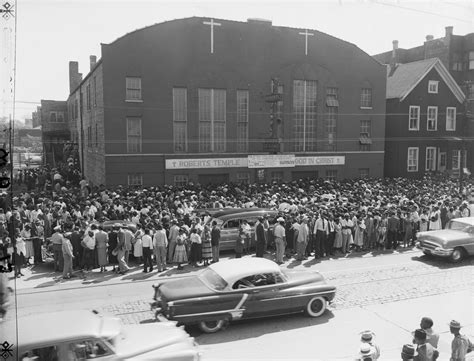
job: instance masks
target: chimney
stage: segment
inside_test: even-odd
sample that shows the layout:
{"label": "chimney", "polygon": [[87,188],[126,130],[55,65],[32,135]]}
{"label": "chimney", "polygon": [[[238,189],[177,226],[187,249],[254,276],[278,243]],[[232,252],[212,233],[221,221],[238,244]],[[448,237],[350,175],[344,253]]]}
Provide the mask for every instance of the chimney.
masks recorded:
{"label": "chimney", "polygon": [[434,36],[432,35],[427,35],[426,38],[427,43],[428,41],[432,41],[434,38]]}
{"label": "chimney", "polygon": [[445,28],[445,37],[449,37],[449,36],[453,35],[453,26],[448,26],[446,27]]}
{"label": "chimney", "polygon": [[396,68],[398,61],[398,40],[394,40],[392,41],[393,47],[392,54],[389,66],[390,66],[390,69],[389,76],[393,75],[394,72]]}
{"label": "chimney", "polygon": [[90,55],[90,71],[92,71],[95,66],[97,61],[97,57],[94,55]]}
{"label": "chimney", "polygon": [[76,89],[80,82],[79,80],[78,63],[77,61],[70,61],[69,64],[69,78],[70,94]]}

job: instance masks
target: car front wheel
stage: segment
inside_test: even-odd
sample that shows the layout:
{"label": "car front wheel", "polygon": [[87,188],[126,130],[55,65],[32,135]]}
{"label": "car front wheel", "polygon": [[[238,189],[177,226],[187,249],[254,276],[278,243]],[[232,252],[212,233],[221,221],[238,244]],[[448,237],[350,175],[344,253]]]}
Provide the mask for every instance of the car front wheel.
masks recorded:
{"label": "car front wheel", "polygon": [[464,250],[461,248],[455,248],[452,253],[450,257],[451,262],[456,263],[460,262],[463,259],[464,255]]}
{"label": "car front wheel", "polygon": [[201,330],[202,331],[206,333],[214,333],[219,331],[226,327],[228,321],[224,320],[215,320],[213,321],[200,321],[198,325]]}
{"label": "car front wheel", "polygon": [[322,315],[325,311],[326,310],[327,302],[325,298],[321,296],[319,296],[312,298],[308,303],[306,309],[307,314],[312,317],[318,317]]}

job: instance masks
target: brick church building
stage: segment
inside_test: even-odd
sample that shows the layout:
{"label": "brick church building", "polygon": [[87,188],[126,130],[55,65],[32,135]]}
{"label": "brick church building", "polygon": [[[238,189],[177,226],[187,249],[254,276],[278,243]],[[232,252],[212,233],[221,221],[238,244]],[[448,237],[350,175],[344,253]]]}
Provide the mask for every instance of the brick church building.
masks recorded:
{"label": "brick church building", "polygon": [[334,179],[383,176],[384,158],[386,67],[352,44],[315,30],[273,26],[269,20],[251,19],[245,22],[193,17],[153,25],[127,34],[109,44],[102,44],[100,60],[91,55],[90,72],[83,77],[78,72],[78,62],[70,62],[70,94],[67,101],[72,140],[78,144],[84,175],[94,184],[117,185],[148,185],[199,183],[288,181],[308,177]]}

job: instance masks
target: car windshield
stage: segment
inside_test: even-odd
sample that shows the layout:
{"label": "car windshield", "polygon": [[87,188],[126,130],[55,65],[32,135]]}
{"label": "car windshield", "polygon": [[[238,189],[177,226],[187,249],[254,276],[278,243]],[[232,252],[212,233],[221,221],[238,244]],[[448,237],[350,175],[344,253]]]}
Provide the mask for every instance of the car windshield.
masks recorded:
{"label": "car windshield", "polygon": [[470,227],[470,225],[463,222],[457,221],[450,221],[448,227],[447,227],[448,229],[457,230],[463,230],[466,228]]}
{"label": "car windshield", "polygon": [[221,291],[225,289],[226,288],[228,284],[227,283],[220,275],[210,268],[206,268],[198,277],[202,280],[212,288],[216,290]]}

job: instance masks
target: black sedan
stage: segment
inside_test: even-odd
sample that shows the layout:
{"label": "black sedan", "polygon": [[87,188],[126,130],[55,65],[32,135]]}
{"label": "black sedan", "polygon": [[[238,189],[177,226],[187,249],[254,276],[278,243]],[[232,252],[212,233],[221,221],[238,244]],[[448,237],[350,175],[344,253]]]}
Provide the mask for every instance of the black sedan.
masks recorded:
{"label": "black sedan", "polygon": [[275,263],[269,260],[261,258],[244,258],[218,262],[206,268],[197,275],[156,285],[154,285],[155,293],[152,307],[156,312],[157,319],[163,319],[174,320],[181,324],[198,324],[202,331],[208,333],[216,332],[227,325],[229,321],[270,316],[293,313],[305,312],[312,317],[318,317],[324,313],[328,303],[334,299],[336,290],[334,286],[328,285],[322,276],[318,272],[287,270],[283,270]]}

